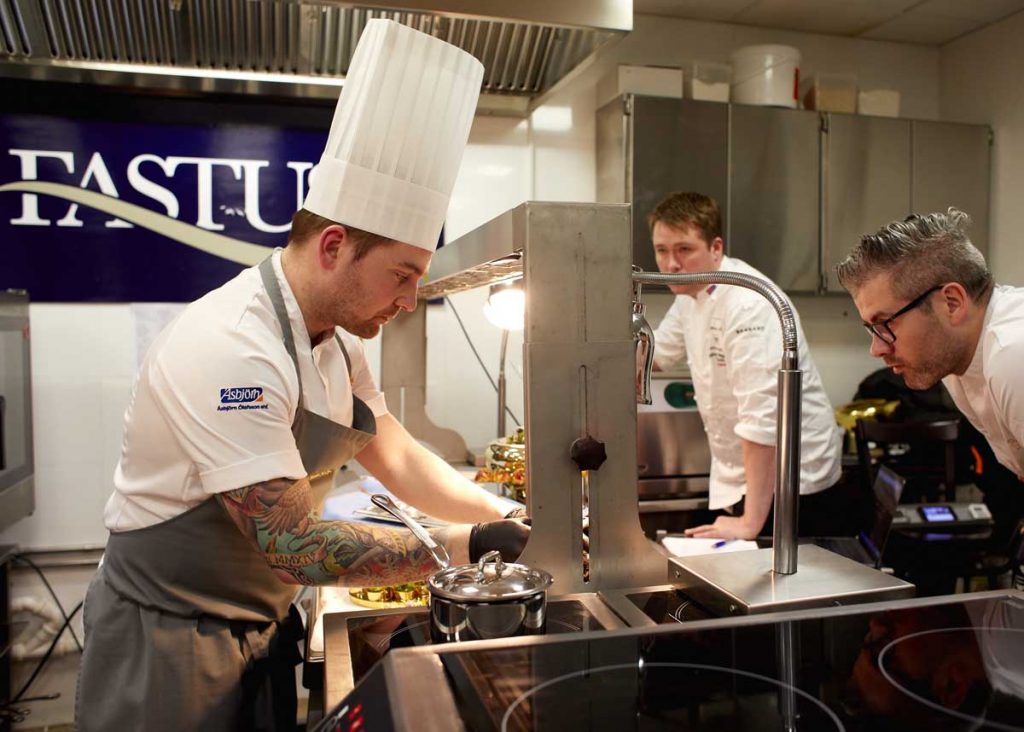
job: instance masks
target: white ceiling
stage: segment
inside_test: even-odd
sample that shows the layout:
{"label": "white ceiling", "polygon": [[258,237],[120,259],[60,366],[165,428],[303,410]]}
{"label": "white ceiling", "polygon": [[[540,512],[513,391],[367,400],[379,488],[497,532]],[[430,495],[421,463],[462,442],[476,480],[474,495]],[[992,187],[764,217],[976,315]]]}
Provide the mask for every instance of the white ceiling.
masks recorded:
{"label": "white ceiling", "polygon": [[714,21],[745,25],[888,41],[934,45],[941,45],[1024,10],[1024,0],[633,0],[634,13],[668,16],[694,20]]}

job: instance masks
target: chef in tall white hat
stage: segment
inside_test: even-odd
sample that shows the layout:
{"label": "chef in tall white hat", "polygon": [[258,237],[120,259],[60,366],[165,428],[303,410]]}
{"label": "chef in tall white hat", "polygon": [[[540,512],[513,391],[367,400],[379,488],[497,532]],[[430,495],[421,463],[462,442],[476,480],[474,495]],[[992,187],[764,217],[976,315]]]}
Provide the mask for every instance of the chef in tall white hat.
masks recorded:
{"label": "chef in tall white hat", "polygon": [[320,519],[320,507],[337,468],[354,457],[399,498],[453,525],[430,531],[458,564],[497,548],[510,561],[523,550],[530,528],[507,515],[509,506],[472,484],[414,440],[390,414],[369,368],[360,338],[374,336],[395,314],[415,309],[417,282],[426,271],[440,232],[478,98],[483,68],[471,55],[439,40],[390,21],[370,20],[357,46],[320,163],[285,247],[189,306],[153,343],[142,366],[126,416],[122,453],[104,518],[110,534],[103,563],[89,587],[85,605],[86,637],[76,707],[80,730],[294,729],[296,641],[303,632],[292,603],[298,584],[373,586],[422,579],[436,568],[426,549],[404,528]]}

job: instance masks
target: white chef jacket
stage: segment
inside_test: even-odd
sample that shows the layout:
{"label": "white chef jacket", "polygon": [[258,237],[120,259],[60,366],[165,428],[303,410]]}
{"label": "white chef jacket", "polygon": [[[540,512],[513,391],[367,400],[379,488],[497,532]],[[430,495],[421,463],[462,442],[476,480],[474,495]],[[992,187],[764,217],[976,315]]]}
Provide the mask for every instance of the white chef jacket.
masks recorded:
{"label": "white chef jacket", "polygon": [[[721,285],[708,287],[695,297],[679,294],[655,332],[655,359],[661,368],[671,368],[685,358],[694,384],[695,398],[707,433],[712,459],[708,507],[715,510],[735,504],[747,493],[741,438],[762,445],[776,445],[778,374],[782,356],[781,322],[769,301],[754,291],[735,286]],[[841,433],[817,369],[809,353],[798,315],[793,309],[798,335],[798,357],[802,375],[801,459],[800,494],[815,494],[837,483],[841,474]],[[738,259],[723,256],[720,271],[733,271],[767,279],[762,273]]]}
{"label": "white chef jacket", "polygon": [[1024,358],[1024,288],[996,286],[986,309],[982,334],[971,362],[964,374],[947,376],[943,382],[959,409],[987,440],[999,462],[1024,480]]}
{"label": "white chef jacket", "polygon": [[[136,529],[165,521],[207,500],[211,495],[275,478],[297,479],[306,475],[291,429],[299,401],[299,383],[293,363],[283,344],[281,328],[257,267],[250,267],[224,285],[189,305],[153,342],[142,364],[125,417],[122,454],[114,476],[115,489],[105,508],[105,524],[112,532]],[[352,361],[351,375],[335,338],[327,338],[312,347],[302,314],[281,267],[281,250],[276,250],[271,257],[292,328],[302,380],[303,407],[338,423],[351,426],[353,418],[352,393],[360,397],[377,417],[387,413],[384,397],[376,385],[359,338],[337,328]]]}

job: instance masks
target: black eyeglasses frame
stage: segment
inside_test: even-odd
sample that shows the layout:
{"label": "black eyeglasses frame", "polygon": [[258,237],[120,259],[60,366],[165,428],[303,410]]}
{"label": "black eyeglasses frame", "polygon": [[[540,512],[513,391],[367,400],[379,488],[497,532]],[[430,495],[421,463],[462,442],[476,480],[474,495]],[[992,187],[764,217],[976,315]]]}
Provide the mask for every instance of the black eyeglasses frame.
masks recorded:
{"label": "black eyeglasses frame", "polygon": [[942,283],[932,287],[914,299],[887,319],[874,323],[869,323],[863,322],[862,324],[870,335],[877,337],[886,344],[891,345],[896,342],[896,336],[893,332],[890,326],[891,322],[922,304],[931,294],[943,288],[946,284]]}

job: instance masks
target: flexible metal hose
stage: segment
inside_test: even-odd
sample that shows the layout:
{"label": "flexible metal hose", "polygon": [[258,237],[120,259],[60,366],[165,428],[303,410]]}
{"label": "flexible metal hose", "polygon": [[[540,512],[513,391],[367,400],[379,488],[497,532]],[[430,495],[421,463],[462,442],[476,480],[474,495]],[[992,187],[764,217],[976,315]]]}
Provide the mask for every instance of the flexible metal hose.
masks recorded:
{"label": "flexible metal hose", "polygon": [[632,276],[634,281],[645,284],[679,285],[692,284],[723,284],[737,286],[756,291],[768,300],[776,311],[782,328],[784,353],[782,367],[786,369],[797,369],[798,338],[795,319],[792,308],[784,295],[778,287],[769,281],[742,273],[721,271],[677,274],[634,271]]}

